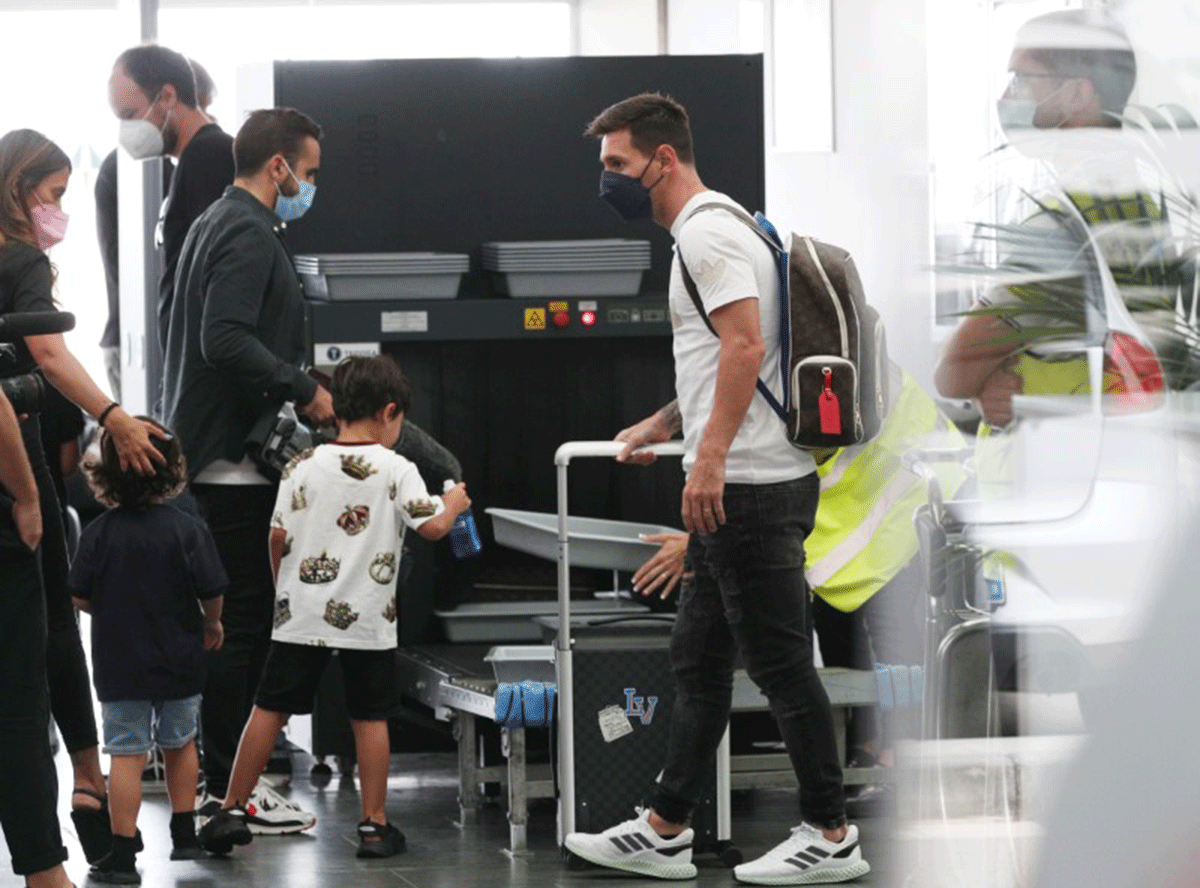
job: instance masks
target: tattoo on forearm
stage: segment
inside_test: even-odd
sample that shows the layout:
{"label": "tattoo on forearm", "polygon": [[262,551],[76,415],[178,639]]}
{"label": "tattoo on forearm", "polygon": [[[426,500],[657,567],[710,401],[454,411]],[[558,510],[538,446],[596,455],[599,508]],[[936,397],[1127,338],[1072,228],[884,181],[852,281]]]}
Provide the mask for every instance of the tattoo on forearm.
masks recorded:
{"label": "tattoo on forearm", "polygon": [[663,407],[658,412],[659,416],[665,424],[672,435],[682,432],[682,420],[677,398]]}

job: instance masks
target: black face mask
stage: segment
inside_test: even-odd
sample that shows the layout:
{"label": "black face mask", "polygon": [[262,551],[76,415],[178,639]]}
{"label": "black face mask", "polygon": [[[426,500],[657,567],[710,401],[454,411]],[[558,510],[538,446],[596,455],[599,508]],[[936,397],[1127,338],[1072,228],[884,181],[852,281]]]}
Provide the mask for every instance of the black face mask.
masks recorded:
{"label": "black face mask", "polygon": [[600,197],[608,203],[626,222],[649,218],[652,216],[652,202],[650,192],[661,180],[662,176],[650,187],[643,185],[641,180],[654,160],[653,155],[638,178],[607,170],[601,172],[600,183]]}

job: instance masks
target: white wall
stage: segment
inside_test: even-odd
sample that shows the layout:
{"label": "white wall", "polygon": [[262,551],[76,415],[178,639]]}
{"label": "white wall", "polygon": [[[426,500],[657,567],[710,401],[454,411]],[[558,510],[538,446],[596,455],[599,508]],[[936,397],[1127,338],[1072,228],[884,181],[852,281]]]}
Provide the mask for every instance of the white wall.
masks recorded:
{"label": "white wall", "polygon": [[[925,0],[835,0],[833,12],[835,149],[834,153],[786,154],[767,151],[767,213],[781,225],[844,246],[854,255],[870,301],[880,310],[887,324],[890,354],[929,387],[934,357],[931,342],[931,281],[927,269],[931,254],[926,76]],[[776,35],[785,44],[787,35]]]}
{"label": "white wall", "polygon": [[[658,0],[579,0],[581,54],[587,55],[649,55],[658,53]],[[668,0],[668,53],[673,54],[713,54],[740,52],[740,0]]]}
{"label": "white wall", "polygon": [[740,0],[670,0],[668,7],[668,50],[670,54],[719,54],[740,52]]}
{"label": "white wall", "polygon": [[600,56],[623,55],[652,55],[658,52],[658,29],[657,0],[579,0],[580,50],[582,55]]}

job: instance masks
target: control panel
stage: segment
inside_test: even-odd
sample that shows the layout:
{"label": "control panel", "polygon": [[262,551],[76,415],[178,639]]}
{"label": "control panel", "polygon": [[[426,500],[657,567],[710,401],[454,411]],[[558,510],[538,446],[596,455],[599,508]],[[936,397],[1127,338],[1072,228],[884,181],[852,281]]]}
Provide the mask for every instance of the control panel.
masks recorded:
{"label": "control panel", "polygon": [[635,297],[508,299],[403,300],[380,302],[307,302],[307,308],[314,365],[333,363],[346,355],[378,353],[380,343],[390,341],[416,341],[439,342],[489,340],[547,340],[569,338],[613,338],[670,336],[671,324],[665,295],[649,295]]}

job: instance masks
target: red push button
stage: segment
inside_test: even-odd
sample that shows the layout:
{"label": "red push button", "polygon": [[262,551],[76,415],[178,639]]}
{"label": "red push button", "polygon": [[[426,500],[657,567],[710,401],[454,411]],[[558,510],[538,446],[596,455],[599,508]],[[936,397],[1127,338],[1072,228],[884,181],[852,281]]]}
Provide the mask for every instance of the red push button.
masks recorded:
{"label": "red push button", "polygon": [[554,312],[553,319],[553,323],[560,328],[565,328],[570,322],[570,314],[564,311]]}

